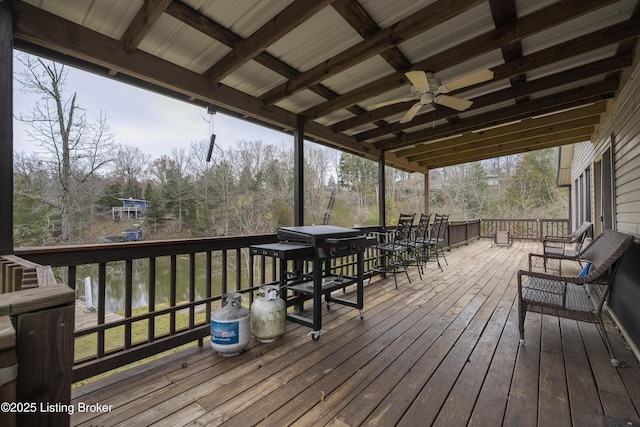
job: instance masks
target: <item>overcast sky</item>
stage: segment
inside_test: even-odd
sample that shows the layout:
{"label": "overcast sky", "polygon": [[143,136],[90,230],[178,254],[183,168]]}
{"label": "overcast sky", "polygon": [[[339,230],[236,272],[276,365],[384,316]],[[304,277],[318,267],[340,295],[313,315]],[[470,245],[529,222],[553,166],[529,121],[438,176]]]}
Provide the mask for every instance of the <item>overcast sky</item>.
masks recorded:
{"label": "overcast sky", "polygon": [[[182,146],[188,149],[190,143],[203,140],[208,141],[210,137],[210,126],[205,119],[209,119],[205,109],[180,101],[67,66],[68,74],[66,82],[67,98],[77,92],[77,105],[86,110],[87,119],[93,120],[102,111],[106,113],[110,130],[114,134],[116,143],[138,147],[145,153],[149,154],[155,159],[164,154],[169,155],[172,149]],[[260,141],[267,143],[279,144],[293,141],[292,136],[217,113],[214,117],[213,129],[216,136],[216,144],[225,150],[239,140]],[[25,124],[14,119],[14,151],[31,153],[38,149],[25,133]],[[21,93],[19,83],[14,81],[14,114],[27,114],[38,99],[37,95]],[[18,74],[24,65],[14,58],[14,75]]]}

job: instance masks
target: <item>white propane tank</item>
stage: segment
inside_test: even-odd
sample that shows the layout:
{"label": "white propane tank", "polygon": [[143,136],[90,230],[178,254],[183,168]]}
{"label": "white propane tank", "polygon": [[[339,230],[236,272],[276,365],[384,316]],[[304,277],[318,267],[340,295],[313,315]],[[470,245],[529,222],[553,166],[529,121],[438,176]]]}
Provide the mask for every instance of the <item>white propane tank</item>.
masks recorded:
{"label": "white propane tank", "polygon": [[285,327],[286,305],[284,301],[278,297],[278,290],[277,286],[271,285],[265,285],[260,288],[259,294],[261,297],[255,300],[251,306],[251,331],[258,341],[262,343],[268,343],[273,341],[280,337],[284,332]]}
{"label": "white propane tank", "polygon": [[223,295],[222,301],[223,307],[214,312],[211,316],[211,347],[222,356],[235,356],[241,353],[247,346],[251,337],[249,324],[250,310],[241,306],[241,294],[237,293]]}

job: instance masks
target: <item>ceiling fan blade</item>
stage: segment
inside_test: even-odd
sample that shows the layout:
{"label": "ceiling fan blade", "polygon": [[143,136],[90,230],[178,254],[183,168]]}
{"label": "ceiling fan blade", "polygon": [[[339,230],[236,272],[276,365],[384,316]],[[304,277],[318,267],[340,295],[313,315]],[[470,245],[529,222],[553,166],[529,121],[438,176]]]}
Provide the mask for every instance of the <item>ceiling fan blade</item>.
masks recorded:
{"label": "ceiling fan blade", "polygon": [[407,78],[415,88],[420,89],[429,90],[429,83],[426,75],[424,71],[410,71],[405,73],[405,75]]}
{"label": "ceiling fan blade", "polygon": [[473,101],[468,100],[454,97],[445,95],[440,95],[435,98],[434,102],[448,107],[459,111],[463,111],[469,108],[473,103]]}
{"label": "ceiling fan blade", "polygon": [[420,102],[418,102],[411,107],[401,119],[398,123],[406,123],[412,120],[418,112],[423,105],[425,105]]}
{"label": "ceiling fan blade", "polygon": [[369,111],[380,108],[386,106],[395,104],[403,102],[411,101],[415,99],[416,98],[408,97],[407,98],[397,99],[383,102],[371,105],[367,107],[368,112]]}
{"label": "ceiling fan blade", "polygon": [[456,90],[493,79],[494,74],[493,71],[486,69],[468,75],[443,85],[448,91],[452,91]]}

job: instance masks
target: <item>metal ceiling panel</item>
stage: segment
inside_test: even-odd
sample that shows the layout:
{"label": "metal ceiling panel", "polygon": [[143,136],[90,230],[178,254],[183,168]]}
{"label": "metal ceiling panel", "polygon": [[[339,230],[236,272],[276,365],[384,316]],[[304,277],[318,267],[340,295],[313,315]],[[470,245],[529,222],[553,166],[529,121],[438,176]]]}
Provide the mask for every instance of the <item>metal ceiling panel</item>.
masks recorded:
{"label": "metal ceiling panel", "polygon": [[305,90],[297,93],[277,103],[276,105],[287,110],[295,113],[299,113],[325,100],[324,98],[309,90]]}
{"label": "metal ceiling panel", "polygon": [[336,123],[350,118],[354,116],[354,115],[346,110],[339,110],[332,113],[315,120],[316,122],[325,126],[331,126]]}
{"label": "metal ceiling panel", "polygon": [[139,45],[140,49],[197,73],[203,73],[214,63],[228,53],[231,49],[172,17],[164,14],[159,19]]}
{"label": "metal ceiling panel", "polygon": [[421,1],[407,0],[396,0],[392,1],[386,0],[361,0],[360,3],[367,12],[376,22],[380,28],[384,29],[413,14],[435,2],[436,0]]}
{"label": "metal ceiling panel", "polygon": [[548,90],[537,92],[530,95],[530,99],[535,99],[542,98],[547,96],[552,95],[560,91],[566,91],[602,81],[604,77],[598,76],[586,79],[576,80],[570,83],[564,85],[560,85]]}
{"label": "metal ceiling panel", "polygon": [[368,123],[346,131],[345,130],[345,134],[350,135],[355,135],[358,134],[358,133],[378,128],[375,125]]}
{"label": "metal ceiling panel", "polygon": [[352,27],[331,7],[326,7],[285,36],[271,45],[266,51],[298,70],[303,72],[325,61],[363,40]]}
{"label": "metal ceiling panel", "polygon": [[381,57],[376,55],[343,72],[323,81],[321,83],[338,93],[344,93],[376,80],[383,76],[393,73],[395,70]]}
{"label": "metal ceiling panel", "polygon": [[578,17],[568,22],[561,26],[556,26],[521,40],[523,55],[527,55],[558,44],[593,32],[624,21],[629,19],[632,15],[636,2],[635,0],[624,0]]}
{"label": "metal ceiling panel", "polygon": [[120,40],[125,32],[129,24],[144,3],[142,0],[87,1],[83,0],[28,0],[24,2],[45,10],[70,21],[88,28],[115,39]]}
{"label": "metal ceiling panel", "polygon": [[286,78],[262,65],[255,61],[249,61],[221,81],[221,83],[248,94],[255,97],[258,97],[263,94],[266,88],[270,88],[286,81]]}
{"label": "metal ceiling panel", "polygon": [[559,0],[538,0],[534,1],[528,0],[515,0],[516,8],[519,17],[525,16],[536,11],[544,8],[555,3],[559,3]]}
{"label": "metal ceiling panel", "polygon": [[611,45],[600,49],[594,50],[584,54],[568,57],[562,61],[558,61],[552,64],[537,68],[526,73],[529,80],[533,80],[570,69],[576,68],[589,63],[603,59],[612,57],[616,52],[616,45]]}
{"label": "metal ceiling panel", "polygon": [[247,38],[271,19],[275,15],[287,7],[294,0],[185,0],[181,1],[214,21],[244,38]]}
{"label": "metal ceiling panel", "polygon": [[368,99],[358,104],[363,108],[367,108],[372,105],[391,100],[400,99],[411,96],[409,84],[395,89],[374,97]]}
{"label": "metal ceiling panel", "polygon": [[[482,34],[495,29],[488,2],[475,7],[404,42],[398,46],[404,55],[413,63],[429,58],[438,53],[448,50],[461,43]],[[466,70],[470,72],[474,70]]]}

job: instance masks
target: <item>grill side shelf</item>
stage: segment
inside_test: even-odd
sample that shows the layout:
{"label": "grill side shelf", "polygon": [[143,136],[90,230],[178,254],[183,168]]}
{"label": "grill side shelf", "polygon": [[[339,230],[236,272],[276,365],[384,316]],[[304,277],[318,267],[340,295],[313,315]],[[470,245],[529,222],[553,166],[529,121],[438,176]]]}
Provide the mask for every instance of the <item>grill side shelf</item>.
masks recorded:
{"label": "grill side shelf", "polygon": [[[358,278],[346,276],[327,276],[323,278],[321,288],[323,293],[333,291],[356,283]],[[313,294],[314,286],[313,280],[287,285],[287,288],[294,291],[307,294]]]}

